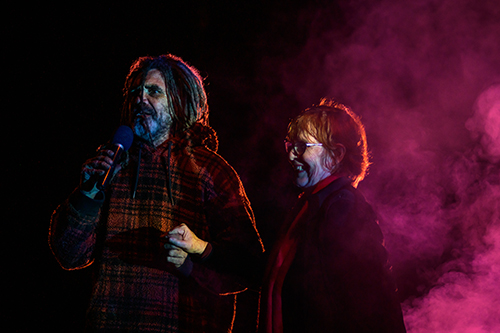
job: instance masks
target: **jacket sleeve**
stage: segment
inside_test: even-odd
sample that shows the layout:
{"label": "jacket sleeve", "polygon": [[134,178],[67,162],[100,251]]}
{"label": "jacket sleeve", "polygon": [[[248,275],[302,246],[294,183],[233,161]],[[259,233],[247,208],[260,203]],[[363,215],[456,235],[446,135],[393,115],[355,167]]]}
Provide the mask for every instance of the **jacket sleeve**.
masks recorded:
{"label": "jacket sleeve", "polygon": [[240,292],[248,288],[259,288],[260,277],[259,270],[264,248],[256,227],[254,215],[242,184],[236,172],[230,166],[226,164],[216,172],[212,172],[210,176],[203,178],[209,180],[206,186],[206,207],[205,212],[208,228],[208,236],[212,249],[210,255],[202,260],[193,259],[193,267],[191,275],[199,284],[218,294],[227,294]]}
{"label": "jacket sleeve", "polygon": [[80,269],[89,266],[93,261],[93,254],[96,242],[96,230],[98,223],[100,208],[103,204],[103,200],[94,200],[87,197],[76,189],[64,203],[57,207],[51,217],[49,233],[49,245],[51,250],[62,268],[69,270]]}

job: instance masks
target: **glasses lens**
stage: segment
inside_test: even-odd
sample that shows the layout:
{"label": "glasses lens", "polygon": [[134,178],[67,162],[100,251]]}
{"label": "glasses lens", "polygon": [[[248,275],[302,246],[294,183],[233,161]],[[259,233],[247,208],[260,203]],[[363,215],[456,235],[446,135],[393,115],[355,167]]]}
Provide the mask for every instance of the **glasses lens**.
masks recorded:
{"label": "glasses lens", "polygon": [[294,149],[296,154],[298,155],[302,155],[305,151],[307,147],[307,145],[303,142],[299,141],[294,143]]}
{"label": "glasses lens", "polygon": [[307,147],[305,143],[300,141],[296,142],[293,142],[285,141],[285,149],[287,153],[291,153],[290,152],[293,148],[293,152],[297,155],[302,155],[305,151]]}

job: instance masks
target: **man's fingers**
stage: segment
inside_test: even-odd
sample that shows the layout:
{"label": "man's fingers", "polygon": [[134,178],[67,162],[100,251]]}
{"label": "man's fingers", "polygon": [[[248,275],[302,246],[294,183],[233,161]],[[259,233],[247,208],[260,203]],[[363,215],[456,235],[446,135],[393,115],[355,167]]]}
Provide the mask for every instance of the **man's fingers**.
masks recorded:
{"label": "man's fingers", "polygon": [[169,257],[178,258],[183,258],[187,256],[187,253],[177,248],[173,248],[168,251],[168,255]]}
{"label": "man's fingers", "polygon": [[184,238],[189,229],[183,222],[182,224],[181,224],[177,226],[169,232],[168,233],[169,236],[175,238],[180,239]]}
{"label": "man's fingers", "polygon": [[100,168],[96,168],[89,166],[84,166],[82,170],[82,173],[90,175],[102,175],[106,172],[104,169]]}
{"label": "man's fingers", "polygon": [[168,250],[173,250],[175,249],[180,250],[180,248],[170,243],[165,243],[164,246],[165,249]]}
{"label": "man's fingers", "polygon": [[89,160],[88,160],[86,164],[92,167],[97,168],[104,168],[108,169],[113,163],[113,162],[112,158],[105,156],[98,156],[94,158]]}
{"label": "man's fingers", "polygon": [[167,255],[167,261],[173,264],[178,268],[183,264],[186,259],[188,255],[187,253],[177,247],[172,245],[173,244],[165,244],[165,248],[168,250]]}
{"label": "man's fingers", "polygon": [[183,264],[185,260],[183,259],[171,258],[167,258],[167,261],[175,265],[176,268],[179,268]]}
{"label": "man's fingers", "polygon": [[178,267],[185,261],[181,258],[175,257],[169,257],[171,256],[167,257],[167,262],[169,262],[177,266]]}
{"label": "man's fingers", "polygon": [[101,151],[105,154],[101,154],[91,159],[87,160],[84,164],[82,168],[82,173],[90,175],[102,175],[106,173],[113,163],[112,157],[114,152],[108,150],[106,151]]}
{"label": "man's fingers", "polygon": [[97,157],[105,157],[112,158],[114,155],[114,151],[112,150],[106,149],[102,149],[104,150],[99,150]]}
{"label": "man's fingers", "polygon": [[181,239],[175,238],[177,237],[168,236],[167,239],[169,243],[175,245],[176,247],[183,248],[186,246],[186,242]]}

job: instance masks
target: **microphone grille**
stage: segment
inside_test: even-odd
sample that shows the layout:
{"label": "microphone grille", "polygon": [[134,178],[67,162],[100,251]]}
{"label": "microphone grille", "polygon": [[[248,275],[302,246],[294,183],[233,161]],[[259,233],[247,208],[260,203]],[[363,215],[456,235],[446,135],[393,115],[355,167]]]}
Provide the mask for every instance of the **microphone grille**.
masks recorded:
{"label": "microphone grille", "polygon": [[132,130],[129,126],[121,125],[116,131],[113,138],[112,143],[113,144],[121,144],[123,147],[126,152],[131,146],[133,141],[134,136]]}

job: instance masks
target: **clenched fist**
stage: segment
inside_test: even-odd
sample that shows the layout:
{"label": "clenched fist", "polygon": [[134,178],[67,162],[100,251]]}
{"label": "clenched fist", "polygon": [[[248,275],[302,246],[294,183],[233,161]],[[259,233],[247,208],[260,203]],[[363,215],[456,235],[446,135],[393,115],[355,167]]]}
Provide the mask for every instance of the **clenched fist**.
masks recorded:
{"label": "clenched fist", "polygon": [[188,254],[197,254],[202,255],[208,245],[208,242],[202,240],[195,235],[185,224],[181,224],[166,234],[162,236],[167,239],[168,243],[165,244],[165,248],[168,250],[167,261],[173,263],[178,269],[183,264]]}

